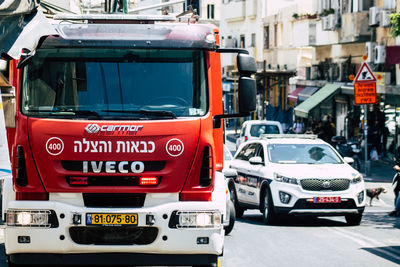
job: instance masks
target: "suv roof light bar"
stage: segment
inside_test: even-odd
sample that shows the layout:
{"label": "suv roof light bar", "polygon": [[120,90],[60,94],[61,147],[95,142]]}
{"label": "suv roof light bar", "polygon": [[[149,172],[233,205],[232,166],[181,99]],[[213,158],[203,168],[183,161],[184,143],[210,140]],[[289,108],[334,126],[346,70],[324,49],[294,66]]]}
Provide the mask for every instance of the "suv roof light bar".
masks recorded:
{"label": "suv roof light bar", "polygon": [[144,15],[122,14],[56,14],[53,19],[56,20],[84,21],[88,21],[88,23],[122,23],[141,22],[149,24],[149,23],[153,23],[156,21],[176,21],[176,16],[172,15]]}
{"label": "suv roof light bar", "polygon": [[262,134],[261,133],[260,138],[270,139],[275,138],[294,138],[311,139],[317,139],[318,137],[317,135],[311,134]]}

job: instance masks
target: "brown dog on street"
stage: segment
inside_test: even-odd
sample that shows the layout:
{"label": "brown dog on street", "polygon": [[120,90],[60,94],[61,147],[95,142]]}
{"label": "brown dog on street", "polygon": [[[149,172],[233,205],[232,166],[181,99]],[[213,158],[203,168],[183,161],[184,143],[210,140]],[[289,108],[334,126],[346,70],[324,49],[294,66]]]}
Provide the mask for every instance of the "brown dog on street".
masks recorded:
{"label": "brown dog on street", "polygon": [[373,198],[377,198],[375,199],[379,200],[379,195],[382,193],[386,193],[387,191],[388,190],[382,187],[378,187],[380,188],[370,188],[366,189],[366,193],[369,198],[370,196],[370,203],[369,201],[370,206],[372,206],[372,202]]}

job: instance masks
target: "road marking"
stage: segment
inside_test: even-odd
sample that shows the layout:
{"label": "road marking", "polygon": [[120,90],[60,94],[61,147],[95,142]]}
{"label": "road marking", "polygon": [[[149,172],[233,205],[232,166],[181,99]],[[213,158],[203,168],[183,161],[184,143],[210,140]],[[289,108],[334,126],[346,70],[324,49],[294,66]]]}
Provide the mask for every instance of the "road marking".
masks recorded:
{"label": "road marking", "polygon": [[[380,252],[380,253],[390,257],[399,261],[400,261],[400,255],[398,255],[398,251],[392,248],[388,245],[379,241],[357,233],[335,227],[333,228],[328,228],[331,230],[344,237],[353,241],[358,244],[364,248],[372,248],[375,250]],[[379,248],[381,247],[385,247],[385,249]]]}

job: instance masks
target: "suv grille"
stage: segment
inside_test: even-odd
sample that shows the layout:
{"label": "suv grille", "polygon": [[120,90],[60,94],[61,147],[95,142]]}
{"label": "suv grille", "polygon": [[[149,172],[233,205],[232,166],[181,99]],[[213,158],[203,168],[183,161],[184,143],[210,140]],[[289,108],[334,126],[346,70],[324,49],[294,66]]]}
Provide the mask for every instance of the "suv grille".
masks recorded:
{"label": "suv grille", "polygon": [[343,191],[348,189],[350,184],[350,180],[348,179],[321,179],[316,178],[312,179],[304,179],[300,181],[300,183],[303,189],[309,191]]}

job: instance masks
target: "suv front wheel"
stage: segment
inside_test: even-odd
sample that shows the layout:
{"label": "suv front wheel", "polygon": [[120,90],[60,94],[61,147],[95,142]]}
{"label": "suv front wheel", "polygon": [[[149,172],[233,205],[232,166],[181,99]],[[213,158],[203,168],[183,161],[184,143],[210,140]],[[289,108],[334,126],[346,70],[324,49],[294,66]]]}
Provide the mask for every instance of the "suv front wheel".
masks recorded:
{"label": "suv front wheel", "polygon": [[264,223],[269,224],[269,225],[275,223],[276,219],[276,215],[275,213],[274,206],[271,193],[269,188],[267,185],[265,188],[264,186],[264,190],[263,194],[264,198],[262,210],[263,214],[263,219]]}
{"label": "suv front wheel", "polygon": [[358,214],[350,214],[345,216],[346,221],[348,225],[354,226],[359,225],[362,219],[362,213]]}

